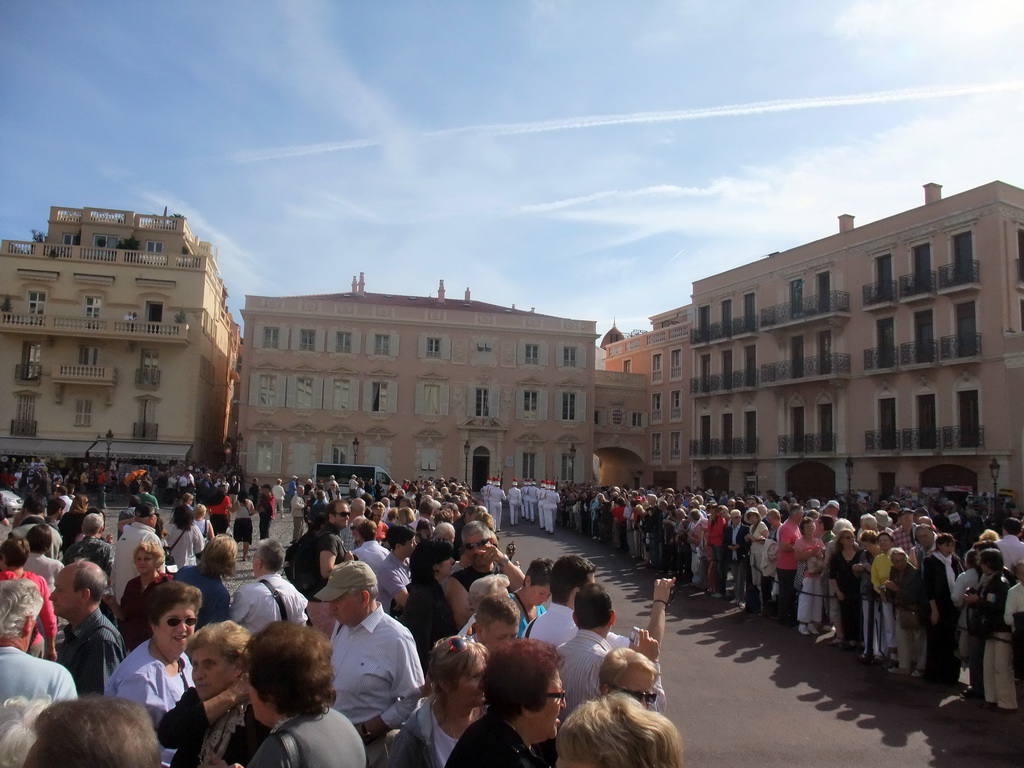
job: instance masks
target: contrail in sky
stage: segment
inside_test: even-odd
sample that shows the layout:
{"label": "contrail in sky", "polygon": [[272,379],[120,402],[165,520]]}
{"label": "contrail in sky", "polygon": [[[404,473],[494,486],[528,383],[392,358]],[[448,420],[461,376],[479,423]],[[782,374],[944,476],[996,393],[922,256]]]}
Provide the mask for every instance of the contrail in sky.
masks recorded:
{"label": "contrail in sky", "polygon": [[[825,108],[894,103],[1024,90],[1024,81],[1008,81],[998,83],[891,90],[857,94],[796,99],[763,101],[740,104],[682,110],[587,116],[528,122],[466,126],[420,133],[416,141],[424,142],[462,135],[491,137],[562,131],[622,125],[654,124]],[[348,141],[288,146],[236,153],[230,158],[233,163],[245,163],[375,147],[386,143],[380,139],[359,139]]]}

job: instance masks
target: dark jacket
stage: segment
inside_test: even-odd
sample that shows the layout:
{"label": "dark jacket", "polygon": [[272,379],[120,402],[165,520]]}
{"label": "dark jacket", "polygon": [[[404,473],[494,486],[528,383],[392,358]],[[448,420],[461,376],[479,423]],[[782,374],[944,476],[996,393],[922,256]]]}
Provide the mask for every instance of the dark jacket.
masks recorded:
{"label": "dark jacket", "polygon": [[446,764],[446,768],[479,768],[483,766],[490,768],[550,768],[550,764],[524,743],[514,728],[495,714],[489,713],[470,726],[459,740]]}
{"label": "dark jacket", "polygon": [[[211,724],[207,719],[204,707],[195,688],[188,688],[176,705],[162,717],[157,733],[163,747],[177,750],[171,762],[171,768],[197,768],[204,739]],[[246,707],[244,725],[234,731],[223,756],[228,765],[237,764],[246,765],[270,732],[269,728],[255,720],[251,707]]]}
{"label": "dark jacket", "polygon": [[459,630],[440,584],[435,582],[431,584],[409,584],[408,589],[408,598],[400,620],[413,635],[422,668],[427,670],[430,651],[437,640],[454,635]]}

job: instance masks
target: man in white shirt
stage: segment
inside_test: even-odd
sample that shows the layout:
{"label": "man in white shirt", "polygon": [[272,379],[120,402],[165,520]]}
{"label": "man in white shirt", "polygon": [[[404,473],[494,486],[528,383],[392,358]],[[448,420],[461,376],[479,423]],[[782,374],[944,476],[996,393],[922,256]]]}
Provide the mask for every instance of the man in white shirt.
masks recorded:
{"label": "man in white shirt", "polygon": [[0,626],[6,630],[0,637],[0,668],[3,672],[0,676],[0,702],[19,695],[29,699],[47,696],[54,701],[77,698],[75,683],[69,671],[63,666],[55,662],[36,658],[27,653],[38,615],[42,607],[42,597],[35,585],[26,579],[15,579],[0,582]]}
{"label": "man in white shirt", "polygon": [[1015,563],[1024,558],[1024,542],[1020,540],[1021,521],[1015,518],[1008,517],[1003,522],[1002,526],[1004,535],[997,543],[997,547],[1002,551],[1005,567],[1012,570]]}
{"label": "man in white shirt", "polygon": [[510,515],[510,524],[514,526],[518,524],[523,506],[523,491],[519,488],[517,479],[514,478],[511,486],[507,493]]}
{"label": "man in white shirt", "polygon": [[356,546],[352,551],[354,557],[361,561],[365,562],[375,571],[387,558],[390,553],[376,540],[377,524],[365,517],[353,518],[351,527],[355,535]]}
{"label": "man in white shirt", "polygon": [[161,542],[155,531],[157,516],[156,510],[151,504],[141,503],[135,507],[135,516],[132,523],[124,527],[115,545],[114,561],[111,580],[115,598],[120,602],[127,583],[138,575],[134,562],[134,552],[141,542],[148,539],[160,546]]}
{"label": "man in white shirt", "polygon": [[284,502],[286,492],[281,478],[277,478],[276,483],[272,486],[271,491],[275,501],[275,510],[281,511],[283,516]]}
{"label": "man in white shirt", "polygon": [[259,541],[252,560],[254,581],[239,588],[233,595],[230,608],[230,618],[254,634],[273,621],[285,620],[300,624],[306,624],[306,608],[308,601],[294,586],[281,575],[285,555],[283,545],[274,538]]}
{"label": "man in white shirt", "polygon": [[377,580],[372,570],[365,562],[349,561],[335,567],[326,587],[316,594],[316,598],[328,604],[339,625],[332,639],[336,697],[334,707],[355,725],[365,744],[368,768],[378,768],[387,764],[386,736],[401,726],[412,712],[419,700],[424,678],[414,640],[408,629],[386,614],[377,599]]}

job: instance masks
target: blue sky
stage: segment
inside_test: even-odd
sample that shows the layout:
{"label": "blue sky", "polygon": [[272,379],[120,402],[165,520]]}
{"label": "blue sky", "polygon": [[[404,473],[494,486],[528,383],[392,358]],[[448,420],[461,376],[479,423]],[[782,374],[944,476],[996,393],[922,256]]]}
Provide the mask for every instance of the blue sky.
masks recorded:
{"label": "blue sky", "polygon": [[185,213],[195,233],[216,244],[235,311],[245,296],[343,292],[361,270],[369,291],[429,295],[443,278],[450,296],[469,289],[480,300],[595,321],[602,334],[616,317],[620,329],[647,328],[649,315],[688,303],[693,280],[837,231],[836,215],[851,212],[860,224],[922,204],[924,182],[939,182],[948,195],[997,179],[1024,187],[1024,56],[1024,4],[1018,0],[858,0],[853,2],[701,0],[631,3],[590,0],[318,2],[314,0],[149,3],[41,1],[5,4],[0,32],[0,170],[0,237],[27,240],[33,227],[43,229],[50,204]]}

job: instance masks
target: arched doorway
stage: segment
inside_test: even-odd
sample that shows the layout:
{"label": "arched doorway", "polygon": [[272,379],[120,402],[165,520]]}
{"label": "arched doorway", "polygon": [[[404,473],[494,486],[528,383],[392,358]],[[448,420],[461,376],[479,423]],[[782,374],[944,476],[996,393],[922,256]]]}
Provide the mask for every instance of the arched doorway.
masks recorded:
{"label": "arched doorway", "polygon": [[482,488],[486,483],[491,474],[490,465],[490,454],[488,448],[480,446],[474,449],[472,457],[472,489],[476,491]]}
{"label": "arched doorway", "polygon": [[829,466],[819,462],[809,461],[795,464],[786,471],[786,489],[792,492],[800,499],[818,498],[822,502],[836,495],[836,486],[835,471]]}
{"label": "arched doorway", "polygon": [[706,468],[701,471],[701,482],[702,488],[714,490],[719,496],[727,494],[730,490],[729,485],[729,470],[719,465],[715,465]]}
{"label": "arched doorway", "polygon": [[977,474],[969,469],[960,465],[950,464],[932,466],[920,473],[920,488],[928,488],[969,487],[975,492],[980,492]]}
{"label": "arched doorway", "polygon": [[598,465],[596,469],[599,484],[605,486],[617,486],[635,489],[641,485],[645,467],[643,459],[632,450],[617,446],[602,446],[595,449]]}

